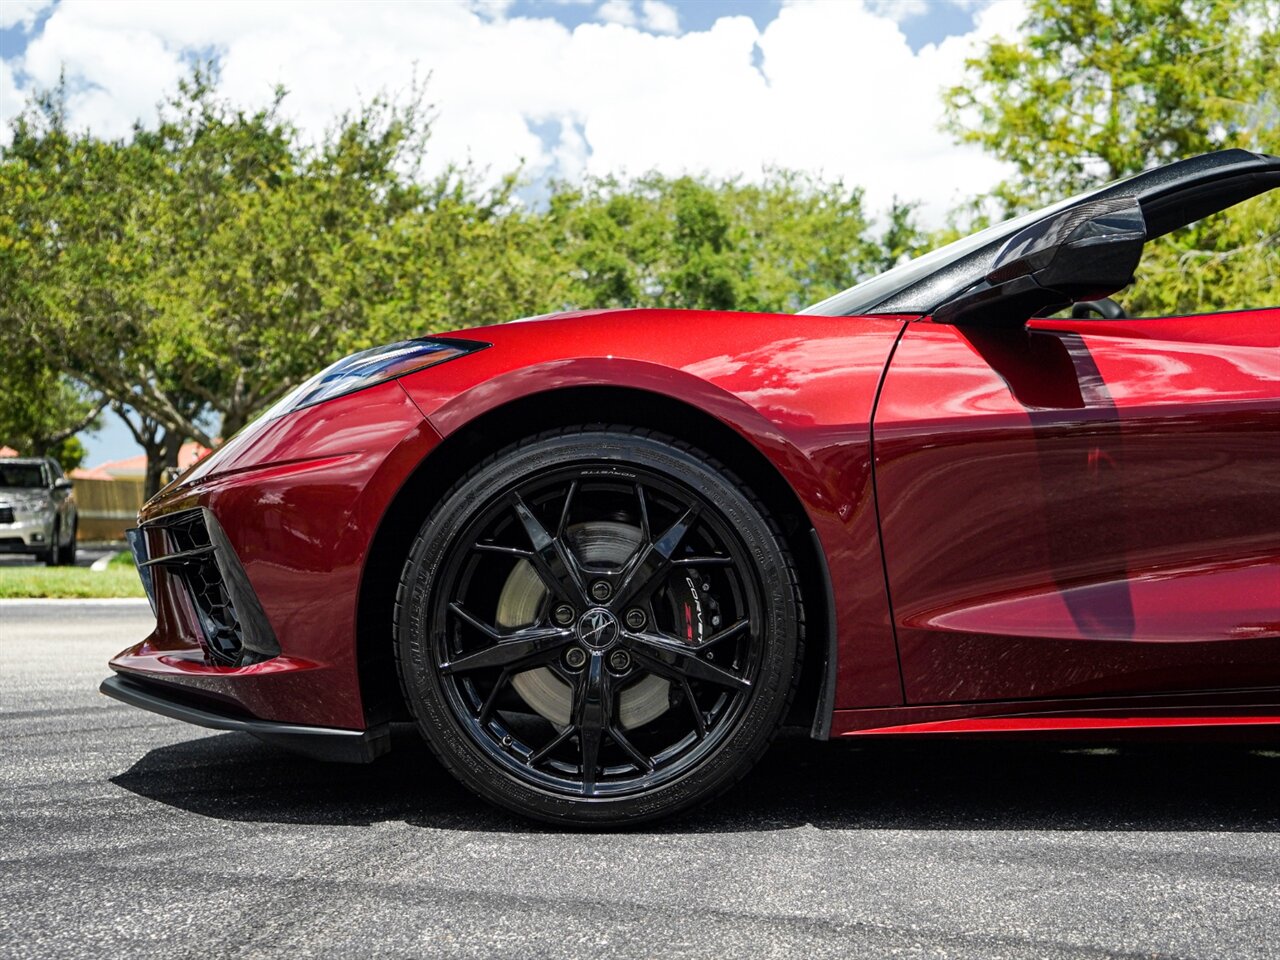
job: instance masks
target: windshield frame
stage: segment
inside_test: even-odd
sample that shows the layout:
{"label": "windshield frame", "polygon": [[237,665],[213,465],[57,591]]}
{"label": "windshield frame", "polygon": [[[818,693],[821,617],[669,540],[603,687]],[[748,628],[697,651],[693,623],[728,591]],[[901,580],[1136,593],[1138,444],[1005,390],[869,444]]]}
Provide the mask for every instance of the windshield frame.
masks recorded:
{"label": "windshield frame", "polygon": [[1092,200],[1124,195],[1135,197],[1143,207],[1150,229],[1148,241],[1191,220],[1178,215],[1178,210],[1165,210],[1166,201],[1191,188],[1267,171],[1264,175],[1273,178],[1280,169],[1280,158],[1238,149],[1229,149],[1186,159],[1120,179],[987,228],[883,272],[799,312],[803,314],[835,317],[880,314],[927,314],[984,279],[1005,243],[1020,231],[1062,211]]}
{"label": "windshield frame", "polygon": [[[990,260],[994,260],[996,245],[1001,245],[1013,234],[1061,210],[1091,198],[1098,190],[1092,190],[1071,197],[1035,211],[1005,220],[898,265],[820,302],[804,308],[799,314],[830,316],[849,316],[869,313],[931,277],[941,274],[959,260],[992,247]],[[908,307],[904,309],[880,308],[873,312],[896,313],[928,312],[931,308]]]}

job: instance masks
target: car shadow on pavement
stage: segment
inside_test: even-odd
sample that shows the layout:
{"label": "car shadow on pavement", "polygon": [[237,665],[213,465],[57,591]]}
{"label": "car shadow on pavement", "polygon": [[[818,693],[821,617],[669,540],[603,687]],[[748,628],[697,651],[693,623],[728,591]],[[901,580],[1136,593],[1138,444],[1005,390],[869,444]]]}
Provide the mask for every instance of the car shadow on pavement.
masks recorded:
{"label": "car shadow on pavement", "polygon": [[[799,733],[786,733],[739,786],[705,808],[670,822],[638,827],[641,832],[708,833],[786,829],[804,825],[841,830],[1045,830],[1273,832],[1280,829],[1280,742],[1103,743],[937,740],[816,743]],[[393,751],[369,766],[326,764],[285,753],[243,734],[224,733],[154,749],[111,782],[142,797],[207,817],[233,821],[357,826],[395,820],[430,828],[475,831],[553,832],[558,828],[533,824],[486,805],[453,781],[411,729],[396,732]]]}

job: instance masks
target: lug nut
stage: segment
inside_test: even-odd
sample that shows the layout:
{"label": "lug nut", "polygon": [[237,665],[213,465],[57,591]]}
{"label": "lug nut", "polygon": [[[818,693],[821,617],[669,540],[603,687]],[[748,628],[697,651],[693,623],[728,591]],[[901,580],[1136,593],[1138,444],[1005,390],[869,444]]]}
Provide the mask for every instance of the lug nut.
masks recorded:
{"label": "lug nut", "polygon": [[625,616],[625,622],[628,628],[635,630],[643,628],[646,622],[646,615],[644,611],[639,608],[633,608],[628,610]]}
{"label": "lug nut", "polygon": [[568,604],[560,604],[554,609],[553,616],[556,622],[561,625],[567,625],[573,621],[575,613],[574,609]]}
{"label": "lug nut", "polygon": [[631,664],[631,658],[626,650],[616,649],[609,656],[609,664],[612,669],[617,672],[621,672],[627,670]]}
{"label": "lug nut", "polygon": [[602,602],[608,599],[612,592],[610,584],[604,580],[597,580],[590,586],[590,592],[593,599]]}
{"label": "lug nut", "polygon": [[582,649],[578,647],[572,647],[564,653],[564,659],[567,666],[573,669],[579,669],[583,667],[587,660],[587,653]]}

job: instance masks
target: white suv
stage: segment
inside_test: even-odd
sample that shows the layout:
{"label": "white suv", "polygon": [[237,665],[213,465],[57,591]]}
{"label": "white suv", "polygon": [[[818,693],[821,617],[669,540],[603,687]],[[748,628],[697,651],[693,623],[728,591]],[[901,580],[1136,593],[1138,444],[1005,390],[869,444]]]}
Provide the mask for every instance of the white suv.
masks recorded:
{"label": "white suv", "polygon": [[49,458],[0,458],[0,553],[31,553],[51,566],[74,564],[76,553],[77,510],[71,483],[57,462]]}

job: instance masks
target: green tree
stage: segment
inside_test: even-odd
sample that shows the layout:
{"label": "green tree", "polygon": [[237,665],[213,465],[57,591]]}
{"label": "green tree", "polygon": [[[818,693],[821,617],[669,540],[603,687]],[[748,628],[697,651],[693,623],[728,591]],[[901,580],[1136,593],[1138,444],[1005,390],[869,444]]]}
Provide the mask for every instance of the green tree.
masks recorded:
{"label": "green tree", "polygon": [[[401,167],[414,167],[426,133],[414,102],[404,109],[376,100],[357,114],[340,118],[332,133],[317,146],[308,145],[279,112],[283,90],[269,108],[248,114],[215,96],[210,75],[197,72],[171,102],[154,134],[138,135],[135,145],[160,161],[139,206],[147,213],[156,265],[139,287],[164,350],[187,367],[179,386],[196,400],[182,425],[189,435],[210,443],[199,427],[205,408],[219,415],[217,433],[226,438],[298,382],[339,355],[369,342],[373,307],[387,294],[386,261],[375,247],[401,214],[415,207],[420,190]],[[165,424],[164,412],[137,407]]]}
{"label": "green tree", "polygon": [[[528,227],[512,201],[513,180],[485,192],[470,171],[451,169],[432,179],[420,174],[429,132],[429,114],[416,87],[402,100],[379,98],[336,120],[328,135],[313,145],[280,116],[283,90],[269,108],[247,115],[213,93],[211,76],[197,72],[169,105],[155,134],[137,134],[133,145],[160,163],[146,175],[147,191],[137,205],[153,267],[128,290],[143,300],[160,360],[152,384],[173,384],[175,398],[190,400],[183,417],[174,418],[173,407],[131,403],[140,412],[205,443],[231,435],[296,384],[341,355],[384,341],[479,322],[499,322],[527,312],[543,279],[520,248]],[[210,411],[217,419],[216,437],[200,430]]]}
{"label": "green tree", "polygon": [[944,92],[948,126],[964,142],[976,143],[1017,169],[1011,195],[1034,202],[1051,199],[1179,157],[1234,146],[1257,148],[1280,137],[1276,112],[1280,97],[1280,2],[1267,0],[1032,0],[1018,40],[994,39],[966,64],[966,82]]}
{"label": "green tree", "polygon": [[[127,138],[107,142],[66,128],[63,89],[44,94],[15,122],[13,142],[0,157],[0,185],[7,200],[0,215],[0,318],[12,339],[50,368],[66,372],[118,409],[132,411],[131,429],[152,439],[148,454],[171,460],[186,437],[211,444],[218,434],[227,435],[297,382],[353,345],[368,345],[373,307],[386,292],[378,274],[385,262],[372,247],[384,241],[397,214],[413,209],[423,191],[399,163],[425,140],[426,126],[414,105],[402,108],[379,101],[342,120],[319,146],[304,144],[297,131],[278,116],[279,98],[265,110],[246,113],[213,96],[211,73],[198,69],[164,107],[156,130],[138,125]],[[51,413],[62,405],[43,400],[37,406]]]}
{"label": "green tree", "polygon": [[[613,178],[592,179],[579,186],[560,184],[553,190],[545,220],[553,248],[566,265],[565,280],[557,288],[564,304],[576,307],[649,306],[736,310],[791,311],[823,298],[882,268],[886,251],[874,237],[859,190],[791,171],[771,170],[760,183],[652,174],[627,183]],[[892,243],[908,247],[909,211],[904,209],[891,214]]]}
{"label": "green tree", "polygon": [[1215,310],[1280,307],[1280,191],[1274,190],[1147,245],[1133,289],[1122,298],[1130,312],[1155,316],[1191,314]]}
{"label": "green tree", "polygon": [[89,395],[71,379],[48,367],[40,355],[28,350],[21,353],[6,348],[3,381],[0,385],[0,445],[12,447],[26,456],[56,455],[68,470],[80,464],[78,459],[68,468],[67,461],[75,458],[75,447],[68,445],[77,433],[94,426],[99,419],[103,404]]}
{"label": "green tree", "polygon": [[147,217],[139,215],[139,198],[145,195],[148,171],[139,163],[141,154],[123,142],[103,142],[66,129],[63,90],[59,88],[42,96],[15,122],[13,144],[3,152],[0,175],[8,202],[0,216],[0,241],[7,253],[0,267],[11,279],[0,302],[4,324],[18,344],[49,368],[61,370],[108,401],[132,397],[140,404],[160,406],[168,399],[157,392],[153,351],[156,338],[135,289],[157,266],[146,244]]}
{"label": "green tree", "polygon": [[66,473],[74,470],[82,465],[87,456],[87,449],[79,437],[73,436],[64,439],[48,450],[48,455],[56,459]]}
{"label": "green tree", "polygon": [[52,182],[26,163],[7,161],[0,165],[0,273],[0,354],[4,356],[3,375],[0,379],[0,442],[29,455],[43,455],[55,450],[81,430],[95,423],[106,401],[71,375],[45,340],[52,332],[47,322],[54,304],[53,281],[59,266],[61,251],[51,213],[57,194]]}
{"label": "green tree", "polygon": [[[948,125],[961,141],[976,143],[1014,167],[1015,175],[996,192],[1005,213],[1016,212],[1173,159],[1229,147],[1280,151],[1280,2],[1273,0],[1032,0],[1019,39],[996,38],[967,63],[966,82],[945,92]],[[1280,198],[1267,196],[1149,243],[1135,288],[1124,296],[1130,312],[1190,312],[1271,305],[1278,302],[1275,223],[1280,222]]]}

